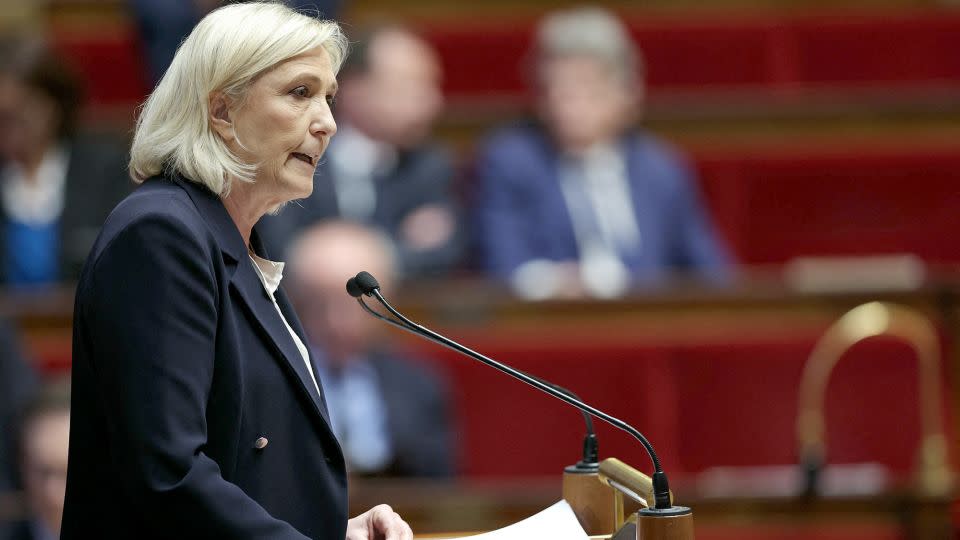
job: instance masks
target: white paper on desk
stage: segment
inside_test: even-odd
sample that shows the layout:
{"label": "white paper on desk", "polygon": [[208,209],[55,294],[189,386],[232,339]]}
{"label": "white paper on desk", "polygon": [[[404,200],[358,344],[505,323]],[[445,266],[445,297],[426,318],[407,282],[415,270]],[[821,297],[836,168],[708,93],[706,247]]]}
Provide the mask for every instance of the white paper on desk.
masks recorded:
{"label": "white paper on desk", "polygon": [[482,534],[464,537],[473,540],[589,540],[587,536],[567,501],[562,500],[548,508],[530,517],[503,528]]}

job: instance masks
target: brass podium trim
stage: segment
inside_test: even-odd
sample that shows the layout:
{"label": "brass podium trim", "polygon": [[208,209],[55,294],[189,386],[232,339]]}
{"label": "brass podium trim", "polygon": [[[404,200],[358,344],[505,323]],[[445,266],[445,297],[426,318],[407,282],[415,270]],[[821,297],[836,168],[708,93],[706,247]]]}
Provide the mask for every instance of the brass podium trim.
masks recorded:
{"label": "brass podium trim", "polygon": [[887,302],[870,302],[851,309],[832,325],[818,341],[804,368],[799,393],[799,412],[796,427],[800,459],[816,468],[824,463],[826,452],[825,417],[824,409],[826,388],[833,369],[847,350],[864,339],[877,336],[889,336],[901,339],[909,344],[917,355],[919,375],[922,438],[918,452],[918,487],[925,494],[945,494],[952,489],[954,477],[947,460],[947,443],[943,428],[939,337],[933,324],[926,316],[911,308]]}

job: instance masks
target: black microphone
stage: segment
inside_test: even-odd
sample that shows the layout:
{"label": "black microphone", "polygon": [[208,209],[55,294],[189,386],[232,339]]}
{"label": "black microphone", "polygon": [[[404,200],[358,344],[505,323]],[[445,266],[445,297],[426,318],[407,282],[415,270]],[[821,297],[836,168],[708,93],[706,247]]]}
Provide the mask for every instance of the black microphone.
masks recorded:
{"label": "black microphone", "polygon": [[[369,273],[365,271],[360,271],[353,279],[355,283],[356,289],[360,291],[360,293],[368,296],[372,295],[374,291],[379,290],[380,286],[377,280]],[[359,294],[350,293],[352,296],[359,297]],[[348,288],[350,282],[348,280]]]}
{"label": "black microphone", "polygon": [[[522,381],[586,413],[602,420],[632,435],[643,445],[653,463],[654,471],[652,478],[655,503],[654,508],[658,510],[671,509],[669,484],[658,457],[649,441],[634,427],[569,395],[538,379],[483,355],[410,320],[390,305],[381,293],[378,281],[368,272],[362,271],[348,281],[346,285],[347,292],[358,300],[363,309],[375,317],[396,327],[423,337],[461,353]],[[385,316],[370,308],[363,300],[363,296],[373,297],[385,307],[398,321]]]}
{"label": "black microphone", "polygon": [[[581,411],[585,422],[586,432],[584,437],[581,460],[570,468],[580,471],[595,471],[599,469],[598,457],[599,453],[599,447],[592,419],[588,413]],[[362,295],[372,295],[373,291],[379,289],[379,284],[375,278],[367,272],[360,272],[357,276],[348,280],[346,284],[346,290],[352,297],[360,299]],[[369,308],[360,300],[361,304],[368,313],[403,330],[407,331],[441,345],[447,346],[445,342],[434,338],[430,333],[423,332],[415,326],[409,327],[391,319],[385,317]],[[567,395],[575,400],[582,401],[576,394],[565,388],[525,372],[521,373]]]}
{"label": "black microphone", "polygon": [[348,280],[346,284],[346,289],[349,295],[355,298],[359,298],[363,294],[363,290],[358,283],[356,276]]}

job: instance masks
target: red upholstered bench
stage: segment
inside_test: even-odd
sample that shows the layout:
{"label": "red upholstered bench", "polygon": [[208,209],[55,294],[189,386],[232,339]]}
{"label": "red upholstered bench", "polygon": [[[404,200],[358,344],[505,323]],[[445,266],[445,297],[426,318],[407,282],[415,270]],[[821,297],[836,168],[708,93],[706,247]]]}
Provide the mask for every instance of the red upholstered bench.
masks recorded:
{"label": "red upholstered bench", "polygon": [[913,253],[930,262],[960,263],[960,242],[953,241],[960,227],[960,144],[915,145],[905,135],[902,147],[824,144],[772,149],[752,148],[705,153],[695,155],[706,196],[716,221],[742,262],[753,264],[781,263],[800,255],[853,255],[885,253]]}
{"label": "red upholstered bench", "polygon": [[[638,12],[624,14],[630,28],[644,49],[652,97],[678,91],[752,89],[787,97],[803,87],[960,85],[960,57],[949,52],[960,50],[960,13],[954,10],[927,8],[895,12],[816,12],[805,15],[778,13],[701,13],[695,10],[675,17]],[[420,23],[420,29],[439,51],[445,71],[445,87],[452,101],[523,95],[525,86],[523,63],[536,20],[526,17],[477,20],[467,18]],[[88,81],[93,105],[114,105],[140,101],[148,89],[135,27],[119,13],[94,27],[75,22],[52,28],[55,42],[73,60]]]}
{"label": "red upholstered bench", "polygon": [[145,99],[149,91],[146,75],[147,70],[136,31],[132,24],[121,21],[107,25],[103,28],[53,28],[53,44],[77,71],[85,85],[87,102],[93,113],[92,122],[97,123],[97,110],[122,107],[129,109],[129,125],[133,123],[133,108]]}
{"label": "red upholstered bench", "polygon": [[[778,339],[732,335],[727,343],[692,345],[606,343],[602,335],[576,344],[544,334],[511,343],[470,339],[470,343],[493,357],[573,390],[590,403],[638,427],[653,442],[666,467],[677,474],[698,473],[716,466],[786,465],[796,462],[795,429],[800,373],[817,337]],[[584,426],[579,413],[547,395],[542,395],[488,367],[436,347],[411,343],[449,376],[461,432],[461,470],[469,476],[551,475],[577,460]],[[855,347],[837,367],[827,393],[828,462],[833,463],[879,462],[898,475],[911,472],[920,435],[916,362],[909,349],[896,341],[872,340]],[[641,447],[627,435],[602,423],[598,428],[602,456],[616,456],[646,469],[649,462]]]}
{"label": "red upholstered bench", "polygon": [[[930,8],[898,12],[878,12],[826,11],[807,14],[763,13],[699,13],[695,11],[674,16],[625,13],[626,22],[644,50],[651,96],[692,89],[700,91],[753,88],[787,96],[802,87],[836,86],[960,84],[960,59],[949,51],[960,50],[960,12]],[[445,87],[453,99],[502,95],[522,95],[525,85],[523,64],[536,21],[528,19],[465,21],[421,24],[423,33],[439,50],[445,70]]]}

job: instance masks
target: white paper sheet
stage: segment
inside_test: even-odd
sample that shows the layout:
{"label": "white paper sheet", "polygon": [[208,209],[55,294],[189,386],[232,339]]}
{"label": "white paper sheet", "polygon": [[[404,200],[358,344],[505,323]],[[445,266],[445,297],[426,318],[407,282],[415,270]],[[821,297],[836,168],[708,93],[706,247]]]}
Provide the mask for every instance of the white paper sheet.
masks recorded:
{"label": "white paper sheet", "polygon": [[583,529],[567,501],[561,501],[530,517],[501,529],[477,535],[465,537],[472,540],[588,540],[588,536]]}

